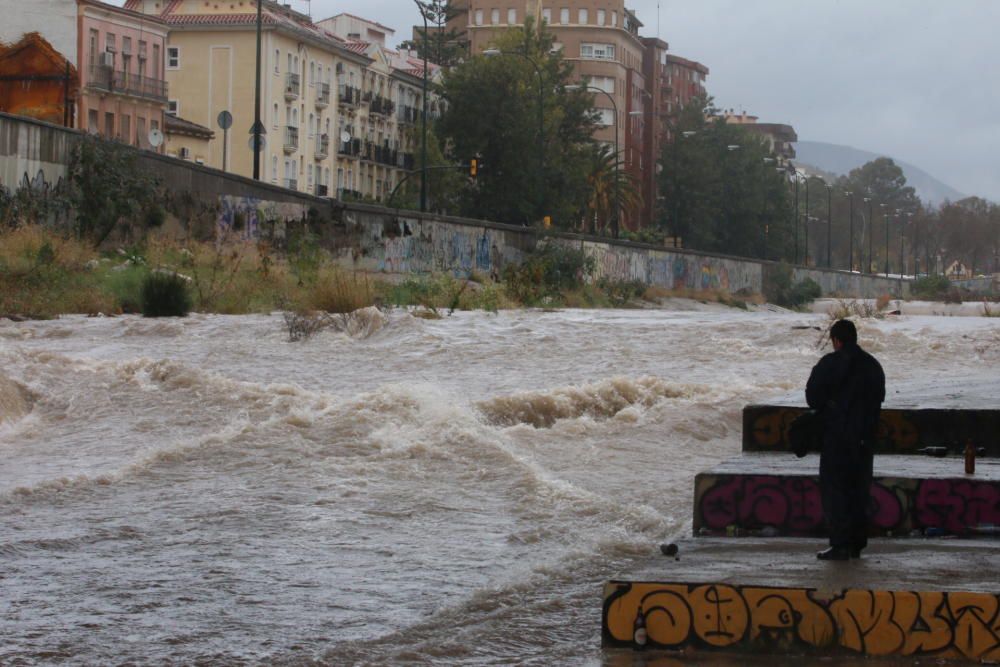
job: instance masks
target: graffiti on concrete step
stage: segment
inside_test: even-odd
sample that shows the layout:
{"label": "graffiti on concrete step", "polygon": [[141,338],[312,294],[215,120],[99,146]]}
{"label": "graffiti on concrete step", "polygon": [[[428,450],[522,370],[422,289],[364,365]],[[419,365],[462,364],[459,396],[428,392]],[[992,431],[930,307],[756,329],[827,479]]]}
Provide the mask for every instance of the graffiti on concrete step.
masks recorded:
{"label": "graffiti on concrete step", "polygon": [[[721,534],[736,526],[743,533],[752,534],[761,531],[793,536],[816,536],[825,534],[821,496],[817,479],[811,476],[732,475],[706,475],[698,477],[694,527]],[[935,529],[945,533],[961,535],[976,531],[978,527],[1000,525],[1000,483],[993,481],[977,481],[962,479],[923,479],[877,478],[871,486],[870,532],[877,535],[898,534]]]}
{"label": "graffiti on concrete step", "polygon": [[741,586],[610,582],[605,586],[602,625],[603,645],[611,647],[633,647],[633,632],[638,612],[643,612],[649,647],[669,649],[726,649],[776,652],[839,647],[855,653],[870,656],[927,656],[991,661],[1000,659],[1000,596],[982,593],[908,592],[849,590],[830,596],[819,595],[815,589]]}

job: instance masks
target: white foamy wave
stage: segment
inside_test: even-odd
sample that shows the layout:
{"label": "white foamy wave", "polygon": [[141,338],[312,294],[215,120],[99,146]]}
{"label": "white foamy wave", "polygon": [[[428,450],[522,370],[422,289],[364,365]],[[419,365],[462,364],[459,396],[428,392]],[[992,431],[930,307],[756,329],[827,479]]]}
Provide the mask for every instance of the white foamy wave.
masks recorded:
{"label": "white foamy wave", "polygon": [[[557,420],[584,417],[603,419],[611,418],[628,408],[648,408],[666,399],[688,397],[705,391],[704,387],[671,383],[658,378],[646,376],[635,379],[625,377],[613,378],[589,385],[562,387],[550,390],[523,392],[479,402],[476,406],[490,423],[503,426],[529,424],[538,428],[551,427]],[[634,411],[628,418],[635,418]]]}

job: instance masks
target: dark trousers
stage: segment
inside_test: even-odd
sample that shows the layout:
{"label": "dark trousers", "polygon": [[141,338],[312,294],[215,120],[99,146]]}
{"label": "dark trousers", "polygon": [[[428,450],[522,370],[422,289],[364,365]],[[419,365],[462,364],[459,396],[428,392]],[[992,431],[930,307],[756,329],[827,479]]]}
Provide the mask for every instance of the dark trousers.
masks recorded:
{"label": "dark trousers", "polygon": [[830,545],[834,547],[861,549],[866,547],[871,500],[870,491],[873,475],[873,455],[871,447],[865,443],[855,444],[826,440],[824,444],[820,462],[820,485],[824,515],[828,528]]}

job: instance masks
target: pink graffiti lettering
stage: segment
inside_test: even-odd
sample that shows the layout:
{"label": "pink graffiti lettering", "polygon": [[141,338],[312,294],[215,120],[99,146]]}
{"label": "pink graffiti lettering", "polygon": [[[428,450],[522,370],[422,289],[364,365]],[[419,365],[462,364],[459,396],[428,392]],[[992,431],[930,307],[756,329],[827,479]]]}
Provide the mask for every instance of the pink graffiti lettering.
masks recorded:
{"label": "pink graffiti lettering", "polygon": [[970,527],[982,524],[996,525],[1000,523],[1000,485],[988,482],[976,482],[958,479],[924,480],[919,487],[915,502],[915,518],[918,523],[926,527],[938,527],[957,534],[968,533]]}

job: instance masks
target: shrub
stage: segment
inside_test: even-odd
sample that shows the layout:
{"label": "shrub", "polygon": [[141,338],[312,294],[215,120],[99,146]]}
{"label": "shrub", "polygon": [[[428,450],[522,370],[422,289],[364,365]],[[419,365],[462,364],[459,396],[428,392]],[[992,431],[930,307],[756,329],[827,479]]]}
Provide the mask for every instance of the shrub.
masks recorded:
{"label": "shrub", "polygon": [[806,278],[792,285],[792,269],[789,265],[782,263],[766,269],[768,273],[765,280],[765,295],[770,302],[787,308],[798,308],[818,298],[823,294],[821,288],[812,278]]}
{"label": "shrub", "polygon": [[646,290],[646,285],[641,281],[610,280],[603,278],[598,281],[598,287],[606,293],[611,304],[615,306],[621,306],[625,305],[634,298],[641,297]]}
{"label": "shrub", "polygon": [[911,287],[911,291],[916,297],[935,300],[942,299],[951,289],[951,283],[944,275],[931,275],[919,278],[912,283]]}
{"label": "shrub", "polygon": [[547,298],[557,297],[562,290],[569,290],[582,284],[595,268],[595,261],[582,250],[549,243],[546,243],[527,256],[520,266],[508,266],[504,272],[504,280],[509,294],[519,301],[527,305],[536,304]]}
{"label": "shrub", "polygon": [[143,266],[127,266],[117,270],[109,271],[104,281],[108,289],[116,298],[119,309],[125,313],[138,313],[143,311],[143,291],[145,280],[148,276],[148,269]]}
{"label": "shrub", "polygon": [[185,279],[177,274],[165,272],[155,272],[148,275],[143,282],[141,297],[142,314],[146,317],[185,317],[191,309],[191,297]]}
{"label": "shrub", "polygon": [[370,282],[366,277],[355,274],[350,274],[338,269],[332,269],[321,274],[316,283],[309,291],[307,297],[307,305],[310,310],[321,311],[329,313],[349,313],[359,309],[373,305],[375,301],[373,290]]}
{"label": "shrub", "polygon": [[790,307],[799,307],[813,301],[822,295],[822,290],[819,284],[807,277],[793,286],[788,295],[788,299]]}

